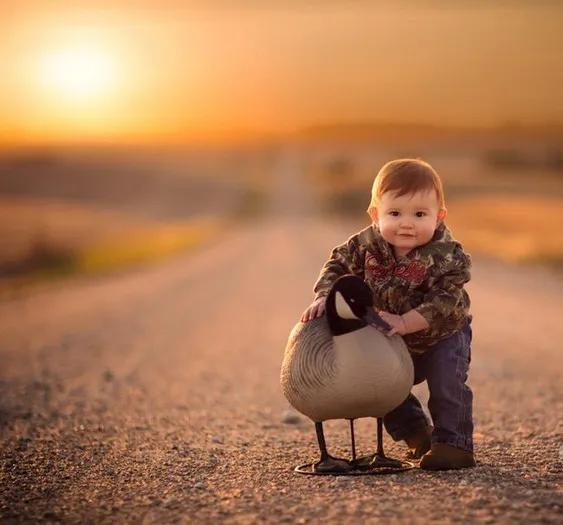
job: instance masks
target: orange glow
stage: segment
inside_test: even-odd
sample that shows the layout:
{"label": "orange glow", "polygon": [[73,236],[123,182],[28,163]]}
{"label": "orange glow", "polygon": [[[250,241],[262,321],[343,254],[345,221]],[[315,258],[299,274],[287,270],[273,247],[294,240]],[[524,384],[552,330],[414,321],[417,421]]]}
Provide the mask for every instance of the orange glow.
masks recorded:
{"label": "orange glow", "polygon": [[271,4],[247,2],[164,2],[159,9],[152,2],[116,0],[110,9],[92,7],[95,3],[78,1],[70,8],[39,1],[1,3],[0,24],[3,40],[0,50],[0,77],[3,83],[0,99],[0,142],[107,140],[174,140],[185,138],[292,131],[308,125],[325,122],[421,122],[450,125],[494,125],[506,122],[538,123],[563,121],[559,92],[563,79],[559,65],[563,43],[563,8],[555,3],[524,4],[515,0],[492,6],[462,2],[456,8],[444,8],[445,2],[317,2],[307,9],[296,7],[300,3],[279,0]]}

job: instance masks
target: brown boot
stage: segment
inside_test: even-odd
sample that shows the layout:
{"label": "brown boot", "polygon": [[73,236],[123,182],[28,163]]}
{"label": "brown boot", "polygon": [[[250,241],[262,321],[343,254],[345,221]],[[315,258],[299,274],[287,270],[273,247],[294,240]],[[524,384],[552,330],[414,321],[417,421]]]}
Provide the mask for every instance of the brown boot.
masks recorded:
{"label": "brown boot", "polygon": [[466,468],[475,466],[475,464],[473,452],[461,449],[442,443],[436,443],[431,446],[431,450],[423,456],[420,464],[420,468],[426,470],[446,470]]}
{"label": "brown boot", "polygon": [[430,450],[431,446],[431,436],[433,428],[432,426],[427,426],[418,430],[404,439],[410,450],[407,456],[410,459],[420,459],[424,454]]}

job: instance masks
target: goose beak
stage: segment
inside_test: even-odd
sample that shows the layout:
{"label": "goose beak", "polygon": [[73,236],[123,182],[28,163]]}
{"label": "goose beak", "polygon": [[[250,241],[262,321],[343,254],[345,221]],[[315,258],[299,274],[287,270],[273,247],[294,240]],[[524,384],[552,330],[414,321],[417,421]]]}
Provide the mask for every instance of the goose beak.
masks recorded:
{"label": "goose beak", "polygon": [[382,319],[371,307],[368,307],[367,311],[364,317],[364,321],[380,330],[385,333],[389,332],[393,328],[389,324]]}

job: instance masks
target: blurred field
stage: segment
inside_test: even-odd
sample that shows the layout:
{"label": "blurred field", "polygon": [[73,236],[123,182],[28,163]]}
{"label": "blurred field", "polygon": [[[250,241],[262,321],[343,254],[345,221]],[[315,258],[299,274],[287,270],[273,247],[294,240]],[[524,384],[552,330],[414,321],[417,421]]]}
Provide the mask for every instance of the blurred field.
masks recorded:
{"label": "blurred field", "polygon": [[105,147],[93,147],[13,151],[0,154],[0,195],[44,199],[55,199],[78,204],[92,205],[152,219],[178,220],[203,215],[235,215],[241,212],[241,205],[256,197],[249,197],[249,193],[261,193],[263,180],[260,176],[271,161],[268,150],[254,149],[175,148]]}
{"label": "blurred field", "polygon": [[7,198],[3,196],[0,200],[0,237],[1,241],[0,260],[0,286],[29,284],[41,279],[74,274],[106,272],[137,264],[160,259],[201,244],[213,234],[217,234],[220,227],[220,220],[206,217],[176,222],[141,218],[115,211],[99,209],[94,206],[42,199]]}
{"label": "blurred field", "polygon": [[233,149],[195,151],[173,150],[140,151],[118,148],[98,151],[94,150],[14,153],[0,157],[0,288],[50,278],[74,274],[106,272],[160,259],[203,243],[229,222],[248,219],[261,213],[269,182],[263,175],[271,160],[268,151]]}
{"label": "blurred field", "polygon": [[453,200],[449,208],[449,217],[447,221],[455,233],[471,253],[489,256],[513,263],[537,263],[544,264],[563,270],[563,231],[560,226],[563,222],[563,200],[559,198],[532,196],[497,196],[485,195]]}

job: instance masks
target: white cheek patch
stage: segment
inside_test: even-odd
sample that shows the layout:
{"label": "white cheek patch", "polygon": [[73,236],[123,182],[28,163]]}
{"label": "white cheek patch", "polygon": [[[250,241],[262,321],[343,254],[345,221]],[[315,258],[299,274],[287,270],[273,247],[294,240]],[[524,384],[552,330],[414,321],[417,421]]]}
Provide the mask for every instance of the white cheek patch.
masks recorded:
{"label": "white cheek patch", "polygon": [[340,292],[336,292],[335,297],[335,303],[336,311],[339,317],[345,319],[360,319],[354,313]]}

